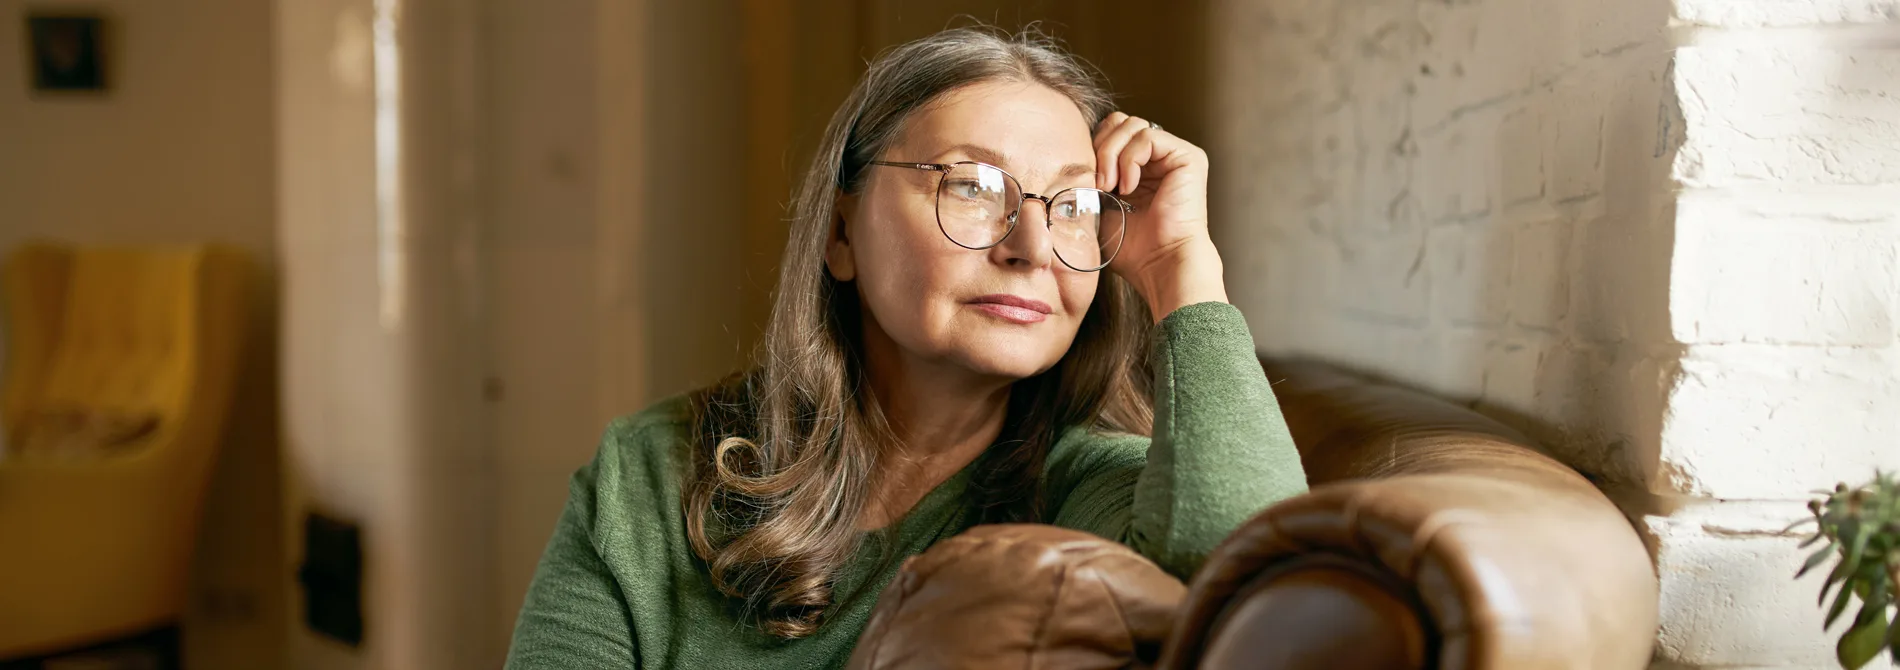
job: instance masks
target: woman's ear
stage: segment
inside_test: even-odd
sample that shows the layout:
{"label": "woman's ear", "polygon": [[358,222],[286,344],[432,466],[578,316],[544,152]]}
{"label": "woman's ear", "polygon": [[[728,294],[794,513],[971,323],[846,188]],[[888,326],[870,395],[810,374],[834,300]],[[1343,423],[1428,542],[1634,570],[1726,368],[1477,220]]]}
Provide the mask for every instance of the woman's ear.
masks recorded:
{"label": "woman's ear", "polygon": [[831,225],[826,244],[825,261],[828,271],[835,280],[842,282],[854,281],[855,277],[855,263],[848,234],[848,217],[855,214],[856,197],[840,192],[834,204],[834,220]]}

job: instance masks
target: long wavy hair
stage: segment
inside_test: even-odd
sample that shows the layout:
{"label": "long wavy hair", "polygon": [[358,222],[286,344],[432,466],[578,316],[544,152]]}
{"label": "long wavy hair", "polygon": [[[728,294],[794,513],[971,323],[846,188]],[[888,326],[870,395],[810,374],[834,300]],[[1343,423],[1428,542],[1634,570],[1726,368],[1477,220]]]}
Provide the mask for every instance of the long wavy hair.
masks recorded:
{"label": "long wavy hair", "polygon": [[[858,524],[897,440],[877,399],[863,379],[860,306],[854,284],[833,279],[822,264],[829,233],[841,220],[835,206],[838,194],[858,192],[866,166],[899,137],[909,116],[961,86],[1000,80],[1038,83],[1069,96],[1093,128],[1113,107],[1097,73],[1034,28],[1013,34],[982,28],[959,28],[899,46],[877,58],[832,118],[792,205],[790,237],[782,260],[768,326],[750,369],[694,396],[698,436],[684,503],[689,540],[716,585],[767,633],[790,640],[815,632],[835,603],[832,582],[863,546]],[[1148,359],[1148,310],[1122,279],[1105,271],[1071,348],[1052,369],[1012,385],[1003,433],[972,470],[969,502],[979,523],[1043,520],[1041,477],[1045,455],[1062,430],[1078,426],[1099,431],[1151,434],[1153,416]]]}

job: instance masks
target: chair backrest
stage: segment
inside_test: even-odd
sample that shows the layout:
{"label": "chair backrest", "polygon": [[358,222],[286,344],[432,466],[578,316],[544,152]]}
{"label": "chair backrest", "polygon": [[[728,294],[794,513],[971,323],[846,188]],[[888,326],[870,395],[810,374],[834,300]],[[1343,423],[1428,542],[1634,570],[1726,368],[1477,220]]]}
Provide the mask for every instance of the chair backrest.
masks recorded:
{"label": "chair backrest", "polygon": [[204,255],[192,250],[143,251],[123,250],[88,250],[75,253],[62,327],[36,401],[40,408],[73,407],[111,411],[161,413],[175,405],[188,382],[187,365],[198,352],[193,350],[196,306],[195,286]]}
{"label": "chair backrest", "polygon": [[0,272],[0,305],[5,308],[4,321],[7,350],[4,385],[0,385],[0,422],[7,426],[20,426],[37,400],[42,380],[51,361],[53,347],[63,323],[67,289],[71,272],[72,252],[67,248],[35,243],[20,246],[9,256]]}
{"label": "chair backrest", "polygon": [[1521,433],[1477,412],[1429,394],[1363,377],[1323,362],[1301,359],[1262,359],[1312,486],[1341,481],[1385,478],[1406,475],[1456,473],[1555,482],[1593,496],[1598,495],[1587,480],[1543,451]]}
{"label": "chair backrest", "polygon": [[[229,388],[242,324],[243,270],[240,256],[210,247],[64,249],[36,244],[16,252],[7,271],[10,321],[19,343],[11,348],[4,405],[9,428],[16,429],[54,413],[70,416],[107,416],[134,423],[149,423],[153,431],[175,432],[192,407],[210,400],[221,405]],[[222,407],[212,413],[222,420]]]}

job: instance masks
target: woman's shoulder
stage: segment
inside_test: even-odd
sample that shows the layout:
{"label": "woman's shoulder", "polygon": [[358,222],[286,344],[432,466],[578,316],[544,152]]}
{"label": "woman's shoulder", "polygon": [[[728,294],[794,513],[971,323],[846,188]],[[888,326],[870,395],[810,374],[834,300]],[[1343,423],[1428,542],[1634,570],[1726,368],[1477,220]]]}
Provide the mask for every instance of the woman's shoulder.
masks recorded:
{"label": "woman's shoulder", "polygon": [[654,402],[638,412],[622,415],[612,420],[607,427],[605,439],[611,443],[635,444],[655,439],[668,439],[683,436],[692,432],[696,414],[696,392],[672,395]]}
{"label": "woman's shoulder", "polygon": [[736,374],[709,386],[664,397],[637,412],[620,416],[609,423],[602,440],[600,460],[638,461],[650,468],[664,468],[673,472],[688,464],[701,447],[707,446],[706,435],[714,433],[744,433],[749,415],[744,375]]}
{"label": "woman's shoulder", "polygon": [[611,420],[604,431],[594,465],[600,481],[629,480],[649,485],[677,477],[686,463],[696,436],[696,393],[682,393],[659,399],[638,412],[623,415]]}

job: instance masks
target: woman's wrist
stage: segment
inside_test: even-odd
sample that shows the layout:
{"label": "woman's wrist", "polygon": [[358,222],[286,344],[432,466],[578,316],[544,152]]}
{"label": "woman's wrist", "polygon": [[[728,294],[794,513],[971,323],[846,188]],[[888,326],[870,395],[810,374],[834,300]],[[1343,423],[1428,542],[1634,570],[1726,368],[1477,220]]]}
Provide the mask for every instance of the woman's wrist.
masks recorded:
{"label": "woman's wrist", "polygon": [[1222,262],[1211,241],[1202,240],[1184,245],[1149,262],[1131,282],[1149,305],[1153,322],[1158,323],[1178,308],[1204,302],[1227,302],[1228,298],[1224,287]]}

